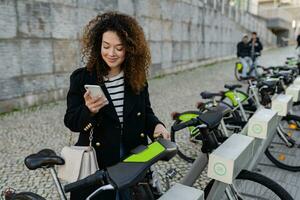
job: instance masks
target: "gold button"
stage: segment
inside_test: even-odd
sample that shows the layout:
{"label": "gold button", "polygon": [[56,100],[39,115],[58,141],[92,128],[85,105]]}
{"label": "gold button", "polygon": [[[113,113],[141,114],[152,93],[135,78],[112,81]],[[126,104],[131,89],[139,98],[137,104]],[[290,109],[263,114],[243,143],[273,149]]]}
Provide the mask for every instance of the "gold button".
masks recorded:
{"label": "gold button", "polygon": [[140,134],[141,137],[145,137],[145,134],[143,133]]}
{"label": "gold button", "polygon": [[138,111],[137,116],[140,116],[141,114],[141,112],[139,112]]}
{"label": "gold button", "polygon": [[101,145],[100,142],[97,142],[96,145],[97,146],[99,147]]}

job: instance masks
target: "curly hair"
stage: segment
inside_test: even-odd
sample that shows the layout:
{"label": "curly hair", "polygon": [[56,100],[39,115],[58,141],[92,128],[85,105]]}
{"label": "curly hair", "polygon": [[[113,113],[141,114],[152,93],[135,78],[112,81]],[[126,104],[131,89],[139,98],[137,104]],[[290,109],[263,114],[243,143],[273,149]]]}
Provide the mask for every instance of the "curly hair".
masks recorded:
{"label": "curly hair", "polygon": [[128,15],[117,12],[108,12],[103,14],[98,15],[89,22],[84,29],[83,36],[81,40],[82,44],[82,58],[87,68],[87,70],[91,72],[95,70],[97,74],[97,79],[100,85],[103,81],[103,77],[108,75],[110,69],[101,56],[101,46],[103,34],[108,31],[112,31],[117,34],[125,48],[125,57],[124,61],[121,65],[121,68],[124,72],[125,81],[129,84],[135,93],[139,93],[144,87],[146,83],[146,79],[151,61],[151,56],[148,44],[147,44],[144,33],[141,27],[135,19]]}

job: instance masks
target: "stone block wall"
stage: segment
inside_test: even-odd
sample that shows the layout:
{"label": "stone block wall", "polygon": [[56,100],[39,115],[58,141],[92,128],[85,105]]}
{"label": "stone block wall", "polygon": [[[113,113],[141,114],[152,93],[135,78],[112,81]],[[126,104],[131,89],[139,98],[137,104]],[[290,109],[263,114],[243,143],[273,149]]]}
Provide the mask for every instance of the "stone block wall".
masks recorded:
{"label": "stone block wall", "polygon": [[240,39],[242,34],[253,30],[257,31],[266,45],[273,45],[276,41],[275,36],[266,29],[265,21],[247,13],[242,12],[230,6],[226,0],[100,0],[0,0],[0,7],[0,109],[0,113],[61,99],[65,97],[69,84],[69,76],[72,71],[81,66],[80,49],[79,39],[83,28],[92,17],[109,10],[117,10],[135,16],[143,28],[152,52],[152,66],[150,74],[152,76],[163,74],[194,67],[211,60],[218,60],[235,54],[236,44]]}

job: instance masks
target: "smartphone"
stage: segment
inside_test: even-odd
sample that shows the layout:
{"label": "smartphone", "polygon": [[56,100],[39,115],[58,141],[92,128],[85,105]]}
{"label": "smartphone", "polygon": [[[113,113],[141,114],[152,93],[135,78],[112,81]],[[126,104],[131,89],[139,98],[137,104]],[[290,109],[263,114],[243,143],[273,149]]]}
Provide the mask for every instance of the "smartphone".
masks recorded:
{"label": "smartphone", "polygon": [[94,98],[94,97],[105,96],[100,86],[98,85],[84,85],[85,89],[90,91],[90,95]]}

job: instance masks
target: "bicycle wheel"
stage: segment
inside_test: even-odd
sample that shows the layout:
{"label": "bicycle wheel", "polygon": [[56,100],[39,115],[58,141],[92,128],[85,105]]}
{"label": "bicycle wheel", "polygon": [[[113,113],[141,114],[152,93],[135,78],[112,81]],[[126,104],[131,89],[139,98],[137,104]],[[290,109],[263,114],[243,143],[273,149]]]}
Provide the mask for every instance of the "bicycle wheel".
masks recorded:
{"label": "bicycle wheel", "polygon": [[12,198],[11,200],[46,200],[46,199],[37,194],[30,192],[20,192],[22,193],[15,194]]}
{"label": "bicycle wheel", "polygon": [[288,158],[286,158],[286,154],[285,154],[278,152],[277,152],[272,149],[274,147],[272,146],[270,150],[270,147],[266,149],[265,154],[271,162],[277,166],[279,168],[286,170],[295,172],[299,172],[300,170],[300,166],[299,162],[294,163],[293,161],[296,159],[290,159],[287,162]]}
{"label": "bicycle wheel", "polygon": [[[201,138],[201,136],[198,130],[194,127],[187,127],[187,128],[177,131],[176,132],[171,129],[171,141],[175,142],[178,148],[178,155],[184,160],[190,163],[194,162],[194,161],[198,154],[201,150],[202,143]],[[187,112],[180,113],[176,118],[173,124],[174,125],[176,125],[189,120],[198,116],[202,113],[198,111],[185,111]]]}
{"label": "bicycle wheel", "polygon": [[[276,134],[273,140],[267,149],[266,148],[265,154],[270,161],[278,167],[285,170],[296,172],[300,171],[300,163],[299,159],[295,159],[300,156],[300,134],[299,130],[295,130],[287,129],[282,131],[286,132],[286,134],[284,134],[287,140],[292,142],[293,146],[288,147],[286,143],[283,139],[279,134]],[[280,123],[284,126],[282,127],[287,126],[288,122],[282,122]]]}
{"label": "bicycle wheel", "polygon": [[[239,196],[239,198],[237,199],[246,200],[293,200],[292,196],[281,186],[280,185],[269,178],[261,174],[245,170],[242,170],[240,173],[233,182],[233,187],[236,191]],[[206,186],[210,188],[205,188],[204,193],[205,191],[205,196],[206,198],[210,191],[213,184],[213,180]],[[221,200],[225,199],[229,199],[228,198],[225,193]]]}

